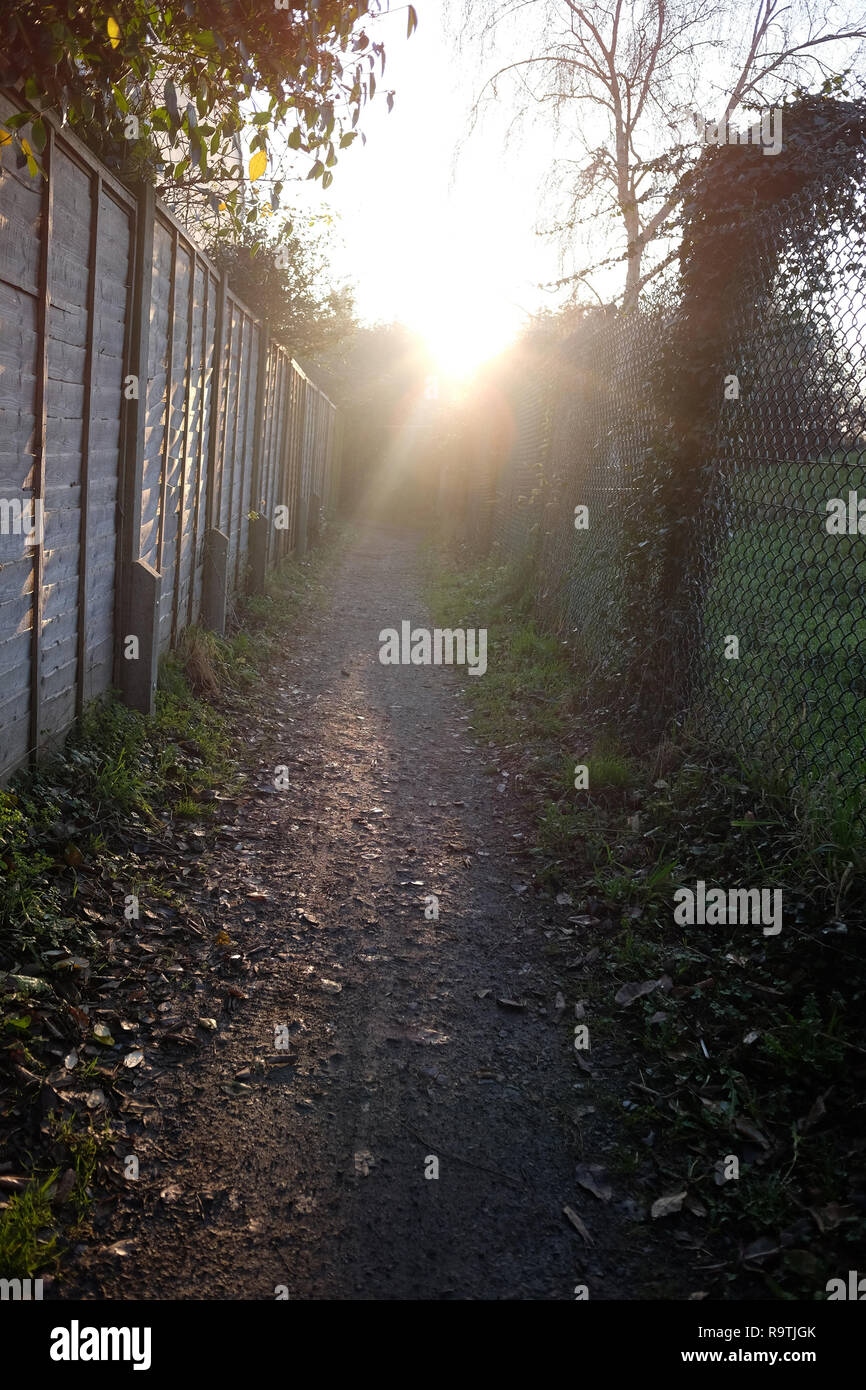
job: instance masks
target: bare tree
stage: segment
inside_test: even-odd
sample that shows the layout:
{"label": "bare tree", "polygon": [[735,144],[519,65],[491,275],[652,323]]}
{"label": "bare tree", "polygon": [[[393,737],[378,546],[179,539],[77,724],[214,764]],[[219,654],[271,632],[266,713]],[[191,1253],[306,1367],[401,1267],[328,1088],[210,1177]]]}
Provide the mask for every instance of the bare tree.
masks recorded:
{"label": "bare tree", "polygon": [[682,199],[681,177],[697,156],[706,119],[727,123],[735,116],[747,127],[745,112],[778,104],[786,94],[832,78],[866,35],[866,8],[855,15],[829,0],[630,0],[489,0],[479,22],[478,0],[465,0],[464,30],[495,70],[484,82],[473,105],[473,124],[488,104],[513,93],[519,120],[545,106],[551,112],[551,138],[575,147],[552,165],[558,193],[566,201],[550,230],[571,251],[581,226],[596,249],[605,231],[601,218],[612,216],[620,229],[620,249],[603,255],[557,283],[584,282],[596,293],[591,280],[601,269],[626,261],[623,308],[635,305],[642,289],[677,254],[668,243]]}

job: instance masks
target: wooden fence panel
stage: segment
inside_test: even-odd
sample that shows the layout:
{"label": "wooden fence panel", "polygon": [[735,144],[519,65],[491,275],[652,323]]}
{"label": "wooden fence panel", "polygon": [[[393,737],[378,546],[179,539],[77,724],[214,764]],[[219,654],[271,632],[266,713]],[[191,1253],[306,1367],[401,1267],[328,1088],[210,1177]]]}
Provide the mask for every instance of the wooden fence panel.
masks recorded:
{"label": "wooden fence panel", "polygon": [[133,264],[134,212],[130,205],[121,203],[100,181],[96,250],[90,426],[86,452],[88,501],[84,551],[86,558],[86,594],[81,607],[85,614],[81,703],[88,701],[109,687],[113,676],[115,601],[118,577],[117,556],[117,514],[119,491],[119,463],[122,440],[123,388]]}
{"label": "wooden fence panel", "polygon": [[[10,768],[25,759],[30,748],[30,695],[33,671],[32,636],[34,613],[35,552],[21,523],[22,509],[29,518],[33,494],[37,429],[36,412],[36,383],[39,355],[39,294],[41,243],[42,191],[26,170],[18,171],[12,146],[0,146],[0,499],[4,510],[0,514],[0,752],[0,768]],[[15,109],[5,98],[0,97],[0,121]]]}
{"label": "wooden fence panel", "polygon": [[201,430],[198,483],[195,494],[193,577],[191,601],[188,619],[191,624],[196,620],[201,610],[204,556],[204,538],[208,525],[207,504],[211,437],[217,427],[215,388],[216,340],[220,279],[209,270],[207,274],[203,340],[204,364],[200,412]]}
{"label": "wooden fence panel", "polygon": [[173,633],[178,535],[181,501],[181,475],[185,435],[188,382],[187,340],[188,336],[189,288],[192,269],[192,257],[175,232],[173,240],[173,272],[171,290],[171,318],[167,352],[167,424],[163,442],[163,456],[161,474],[159,569],[161,576],[159,627],[159,655],[168,652]]}
{"label": "wooden fence panel", "polygon": [[[84,705],[119,679],[125,691],[123,644],[135,561],[144,560],[158,574],[158,651],[164,654],[202,613],[205,535],[215,525],[228,535],[228,587],[239,590],[247,580],[251,511],[266,515],[265,560],[271,566],[296,545],[300,502],[314,491],[329,505],[334,409],[267,329],[230,291],[212,263],[147,189],[132,195],[76,139],[48,118],[49,138],[38,177],[17,167],[15,142],[0,145],[0,778],[64,735]],[[21,107],[13,93],[0,91],[0,122]],[[33,529],[35,502],[42,502],[43,534]]]}
{"label": "wooden fence panel", "polygon": [[237,550],[233,581],[235,589],[240,591],[245,581],[249,544],[249,516],[251,512],[255,431],[261,428],[261,421],[256,419],[257,387],[263,336],[263,327],[247,315],[248,336],[249,340],[245,372],[243,433],[242,438],[239,492],[236,512],[237,538]]}
{"label": "wooden fence panel", "polygon": [[147,380],[140,386],[145,404],[144,462],[141,495],[141,531],[137,558],[144,560],[155,570],[159,570],[159,534],[162,481],[162,464],[167,425],[169,318],[172,281],[172,250],[173,240],[170,229],[158,218],[154,229],[151,280],[151,308],[149,326]]}

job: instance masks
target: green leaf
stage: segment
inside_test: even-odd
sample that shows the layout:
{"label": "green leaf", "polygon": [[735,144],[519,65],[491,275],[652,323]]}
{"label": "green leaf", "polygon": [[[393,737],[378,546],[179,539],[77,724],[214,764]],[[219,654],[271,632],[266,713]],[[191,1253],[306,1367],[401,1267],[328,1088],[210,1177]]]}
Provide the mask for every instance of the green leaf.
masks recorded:
{"label": "green leaf", "polygon": [[308,179],[316,179],[323,175],[325,171],[324,166],[320,160],[317,160],[311,169],[308,175]]}
{"label": "green leaf", "polygon": [[325,170],[322,179],[322,185],[323,189],[328,188],[333,181],[333,175],[329,170]]}
{"label": "green leaf", "polygon": [[296,150],[300,148],[302,141],[300,128],[296,125],[290,133],[287,141],[289,148]]}
{"label": "green leaf", "polygon": [[36,152],[41,154],[44,149],[47,142],[47,131],[43,121],[40,119],[35,119],[32,124],[31,131],[31,143]]}

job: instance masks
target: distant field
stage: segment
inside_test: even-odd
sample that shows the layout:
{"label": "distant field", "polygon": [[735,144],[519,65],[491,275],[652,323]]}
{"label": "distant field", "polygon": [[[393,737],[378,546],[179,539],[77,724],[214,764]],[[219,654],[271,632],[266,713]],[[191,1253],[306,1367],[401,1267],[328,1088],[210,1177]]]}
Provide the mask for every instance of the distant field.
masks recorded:
{"label": "distant field", "polygon": [[[734,476],[729,489],[731,537],[721,548],[705,603],[705,718],[717,719],[720,733],[747,753],[757,753],[796,773],[798,781],[837,781],[854,791],[860,783],[866,757],[866,671],[863,666],[866,635],[866,536],[828,534],[826,502],[854,490],[866,499],[866,468],[863,454],[850,454],[813,465],[745,471]],[[722,654],[728,633],[740,637],[740,660],[726,660]]]}

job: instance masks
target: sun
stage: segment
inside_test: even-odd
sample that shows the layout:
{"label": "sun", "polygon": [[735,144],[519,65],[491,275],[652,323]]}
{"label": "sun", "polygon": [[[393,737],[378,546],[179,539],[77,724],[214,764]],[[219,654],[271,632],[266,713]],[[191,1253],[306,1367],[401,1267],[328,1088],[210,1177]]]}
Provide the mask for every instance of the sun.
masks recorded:
{"label": "sun", "polygon": [[436,306],[430,306],[417,327],[426,344],[436,371],[445,378],[462,381],[473,375],[482,365],[502,352],[516,337],[524,317],[521,311],[510,303],[491,299],[478,299],[471,303],[445,300]]}

